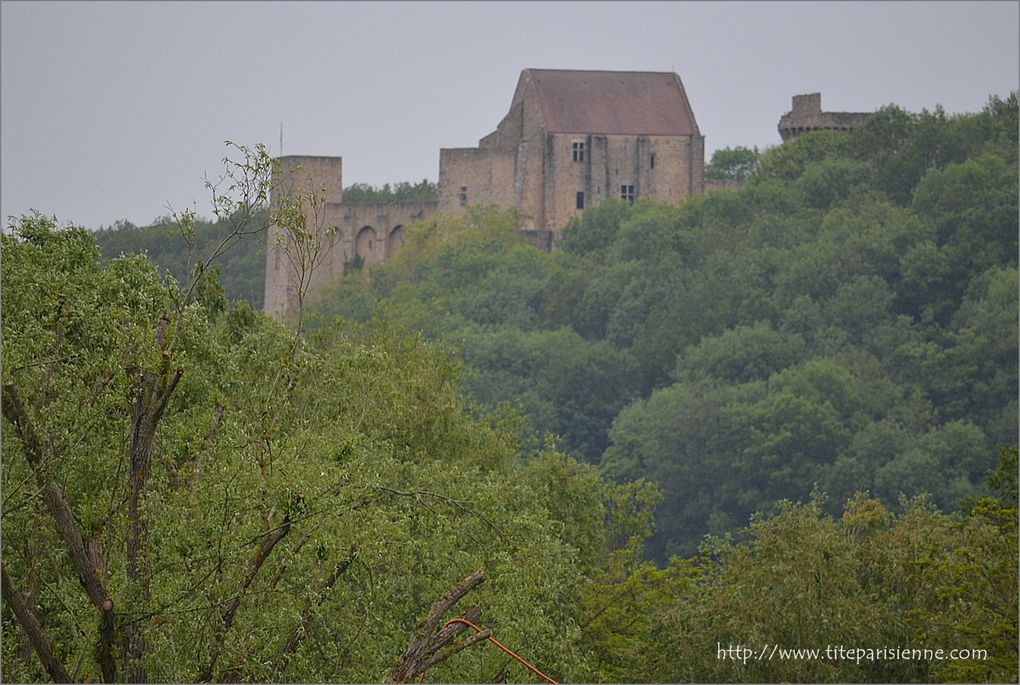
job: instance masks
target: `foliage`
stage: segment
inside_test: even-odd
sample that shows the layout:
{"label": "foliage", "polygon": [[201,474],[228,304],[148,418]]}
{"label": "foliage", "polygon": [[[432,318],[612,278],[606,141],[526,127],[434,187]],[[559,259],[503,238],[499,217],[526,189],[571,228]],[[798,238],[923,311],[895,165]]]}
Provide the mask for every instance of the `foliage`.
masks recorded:
{"label": "foliage", "polygon": [[387,183],[380,187],[376,187],[363,183],[355,183],[343,189],[343,201],[347,203],[388,203],[411,202],[426,202],[438,200],[438,185],[424,178],[421,182],[414,184],[407,182],[398,182],[392,185]]}
{"label": "foliage", "polygon": [[761,154],[756,147],[752,148],[739,146],[731,148],[722,148],[715,151],[710,161],[705,167],[704,175],[706,180],[723,180],[743,182],[749,179],[758,164]]}
{"label": "foliage", "polygon": [[[654,675],[658,682],[1010,682],[1017,674],[1017,510],[985,497],[965,514],[941,515],[921,498],[904,503],[902,514],[894,515],[864,492],[849,498],[840,519],[825,514],[818,494],[807,504],[784,503],[776,516],[755,518],[742,541],[709,538],[697,560],[673,559],[672,572],[683,579],[669,608],[657,615]],[[951,650],[982,650],[971,658],[950,658]],[[931,650],[917,655],[897,656],[910,649]],[[872,650],[847,655],[847,649]]]}
{"label": "foliage", "polygon": [[[59,658],[75,678],[190,682],[212,678],[242,681],[361,682],[384,679],[430,605],[466,574],[482,568],[491,579],[473,596],[496,635],[559,678],[580,679],[599,670],[576,646],[581,623],[580,595],[611,556],[638,543],[649,522],[639,510],[655,500],[639,494],[637,508],[622,506],[634,488],[601,483],[595,471],[550,448],[534,455],[520,452],[511,424],[466,405],[458,391],[459,363],[433,345],[383,326],[320,326],[300,337],[240,304],[223,305],[222,293],[210,284],[189,301],[140,256],[103,260],[89,232],[38,217],[24,217],[3,240],[5,407],[16,392],[25,416],[7,412],[3,445],[4,571],[30,602]],[[57,487],[89,552],[103,594],[112,602],[112,636],[105,653],[97,648],[106,618],[79,586],[80,569],[68,559],[65,535],[40,496],[40,488]],[[147,382],[165,382],[176,377],[153,431],[152,452],[136,510],[125,505],[138,481],[128,474]],[[7,680],[40,680],[46,677],[5,600],[3,664]],[[493,649],[437,665],[429,674],[443,680],[484,680],[512,667]],[[137,548],[124,547],[141,525]]]}
{"label": "foliage", "polygon": [[[157,219],[150,226],[140,227],[125,221],[118,222],[110,227],[100,229],[93,234],[104,258],[111,259],[126,255],[143,255],[162,270],[169,273],[179,283],[186,283],[195,268],[194,255],[208,253],[231,232],[231,223],[227,220],[209,221],[195,218],[193,245],[182,239],[180,227],[171,215]],[[218,278],[223,288],[225,299],[245,301],[257,310],[263,307],[265,268],[265,234],[260,232],[246,235],[223,257]],[[263,207],[253,223],[265,223],[269,211]]]}
{"label": "foliage", "polygon": [[756,511],[774,511],[775,499],[803,499],[816,484],[833,494],[828,513],[856,491],[868,490],[895,512],[901,495],[929,494],[939,507],[952,511],[961,498],[980,496],[995,447],[1016,444],[1017,380],[1017,225],[1016,97],[1013,93],[975,114],[950,116],[940,109],[914,114],[892,106],[880,110],[853,133],[815,132],[757,154],[733,149],[728,156],[754,167],[741,190],[692,198],[679,207],[610,201],[591,207],[562,230],[562,250],[545,255],[513,235],[520,219],[485,208],[419,225],[395,261],[343,279],[320,306],[327,319],[338,314],[364,322],[378,316],[456,348],[469,371],[466,387],[475,399],[490,404],[507,402],[524,412],[527,444],[541,444],[544,433],[556,434],[563,449],[592,463],[620,482],[644,477],[659,483],[666,496],[647,547],[652,559],[665,564],[671,554],[694,554],[704,533],[734,531]]}

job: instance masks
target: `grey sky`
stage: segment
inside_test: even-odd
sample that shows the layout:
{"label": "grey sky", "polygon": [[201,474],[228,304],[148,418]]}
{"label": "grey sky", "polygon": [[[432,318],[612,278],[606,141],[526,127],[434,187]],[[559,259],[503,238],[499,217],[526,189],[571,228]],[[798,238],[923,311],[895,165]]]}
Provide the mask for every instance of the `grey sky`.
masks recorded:
{"label": "grey sky", "polygon": [[951,113],[980,110],[992,94],[1004,96],[1018,87],[1018,2],[697,2],[295,3],[3,2],[0,6],[2,91],[0,199],[3,219],[33,209],[94,228],[123,218],[144,226],[160,215],[196,204],[199,214],[210,215],[202,177],[219,173],[226,139],[246,144],[265,142],[276,155],[283,121],[285,154],[342,155],[345,183],[437,180],[439,148],[474,146],[506,113],[521,69],[525,67],[665,71],[675,69],[684,82],[710,155],[717,147],[777,145],[776,125],[794,94],[821,91],[824,110],[869,111],[893,102],[915,112],[941,104]]}

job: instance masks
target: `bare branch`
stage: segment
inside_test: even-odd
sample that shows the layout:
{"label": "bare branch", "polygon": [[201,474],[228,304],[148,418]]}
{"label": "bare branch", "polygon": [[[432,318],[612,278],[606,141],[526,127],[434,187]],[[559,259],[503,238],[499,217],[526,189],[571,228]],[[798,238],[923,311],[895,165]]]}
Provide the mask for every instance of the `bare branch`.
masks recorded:
{"label": "bare branch", "polygon": [[481,632],[473,634],[455,645],[433,654],[427,661],[423,670],[427,670],[435,665],[444,661],[455,654],[478,643],[488,640],[491,636],[491,629],[486,629]]}
{"label": "bare branch", "polygon": [[457,508],[466,513],[476,517],[484,523],[491,529],[505,542],[507,542],[507,535],[494,523],[486,517],[474,510],[468,507],[466,502],[429,491],[424,490],[408,491],[402,491],[384,486],[377,486],[381,490],[399,496],[419,499],[423,496],[431,497],[438,500],[445,502]]}
{"label": "bare branch", "polygon": [[[155,341],[163,349],[160,379],[150,371],[140,372],[136,378],[136,395],[131,407],[131,433],[128,459],[130,467],[129,478],[127,556],[127,575],[130,582],[139,584],[141,597],[149,599],[149,581],[144,569],[144,559],[149,527],[143,517],[141,504],[150,468],[155,433],[170,398],[183,375],[183,368],[178,367],[168,379],[171,357],[166,340],[169,319],[162,316],[155,333]],[[143,667],[144,641],[140,624],[134,623],[127,626],[125,638],[125,664],[128,679],[134,682],[144,681],[148,679]]]}
{"label": "bare branch", "polygon": [[[457,623],[447,625],[437,633],[435,632],[443,616],[465,595],[487,579],[483,571],[476,571],[465,578],[455,586],[441,599],[435,603],[392,673],[389,683],[402,683],[409,682],[428,668],[429,659],[439,650],[447,646],[467,628],[463,624]],[[477,620],[481,610],[477,607],[472,607],[463,617],[472,616]]]}
{"label": "bare branch", "polygon": [[61,294],[58,298],[58,305],[54,320],[54,332],[53,359],[47,366],[47,370],[45,388],[43,395],[43,406],[47,407],[55,400],[57,396],[52,384],[54,375],[56,370],[56,360],[61,357],[60,353],[63,346],[64,338],[64,334],[61,319],[67,299],[65,295]]}
{"label": "bare branch", "polygon": [[74,516],[57,483],[48,480],[42,468],[45,460],[40,443],[22,403],[14,381],[9,379],[3,386],[3,414],[14,426],[23,447],[23,452],[42,488],[42,497],[54,521],[56,529],[66,546],[78,579],[92,602],[101,612],[112,610],[112,603],[99,576],[90,561]]}
{"label": "bare branch", "polygon": [[28,418],[15,384],[13,380],[7,380],[3,386],[3,395],[2,410],[4,417],[14,425],[17,434],[23,445],[23,451],[26,458],[35,471],[43,464],[43,453],[41,445]]}

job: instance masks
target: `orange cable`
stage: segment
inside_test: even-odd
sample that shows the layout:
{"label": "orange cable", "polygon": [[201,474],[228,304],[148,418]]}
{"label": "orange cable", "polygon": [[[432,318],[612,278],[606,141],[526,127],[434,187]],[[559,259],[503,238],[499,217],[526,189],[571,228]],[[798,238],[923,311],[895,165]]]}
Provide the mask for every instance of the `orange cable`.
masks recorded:
{"label": "orange cable", "polygon": [[[556,682],[541,672],[514,652],[503,645],[490,635],[487,639],[526,667],[534,673],[553,685],[557,685]],[[484,631],[466,619],[460,618],[455,618],[448,621],[444,624],[444,628],[454,623],[460,623],[465,624],[479,633]],[[424,682],[425,675],[425,671],[423,671],[419,680],[419,684]]]}

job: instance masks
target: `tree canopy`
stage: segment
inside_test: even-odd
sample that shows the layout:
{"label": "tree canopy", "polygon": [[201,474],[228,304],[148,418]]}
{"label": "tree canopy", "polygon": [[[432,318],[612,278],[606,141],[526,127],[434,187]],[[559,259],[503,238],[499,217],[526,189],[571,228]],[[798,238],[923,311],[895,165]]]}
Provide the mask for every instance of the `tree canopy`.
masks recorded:
{"label": "tree canopy", "polygon": [[345,277],[317,305],[321,315],[366,321],[378,316],[456,348],[470,371],[466,386],[475,399],[489,404],[504,401],[523,411],[533,444],[552,433],[561,447],[621,481],[645,477],[658,483],[666,496],[647,552],[660,562],[696,551],[703,535],[735,530],[782,498],[803,502],[816,484],[830,494],[828,514],[857,490],[868,490],[894,510],[900,495],[930,494],[941,509],[953,510],[960,498],[982,494],[982,474],[993,465],[996,446],[1016,445],[1017,381],[1017,222],[1016,96],[992,98],[981,113],[949,116],[940,110],[912,114],[892,106],[879,111],[852,134],[818,131],[759,154],[741,153],[751,167],[744,188],[694,198],[677,207],[609,201],[592,208],[564,229],[562,250],[543,254],[515,234],[521,218],[492,208],[472,208],[466,215],[440,216],[407,229],[408,244],[397,258],[366,273]]}
{"label": "tree canopy", "polygon": [[[271,162],[260,147],[228,170],[245,193],[222,200],[215,224],[184,213],[166,222],[185,244],[174,268],[123,247],[107,253],[87,231],[40,216],[20,217],[3,237],[3,669],[6,680],[356,682],[429,678],[448,682],[538,679],[481,638],[494,635],[557,680],[593,682],[1008,682],[1017,678],[1017,480],[1018,230],[1017,99],[1015,93],[967,116],[883,108],[852,134],[819,131],[763,152],[740,190],[708,193],[677,206],[609,201],[590,208],[563,230],[562,249],[547,254],[528,243],[516,213],[484,205],[414,223],[393,260],[343,276],[288,328],[264,317],[226,288],[232,257],[269,221],[294,233],[296,249],[316,249],[293,204],[262,215]],[[440,623],[457,611],[483,629],[482,637]],[[846,653],[860,649],[921,649],[916,655]]]}

